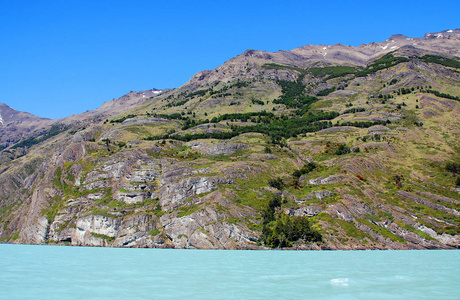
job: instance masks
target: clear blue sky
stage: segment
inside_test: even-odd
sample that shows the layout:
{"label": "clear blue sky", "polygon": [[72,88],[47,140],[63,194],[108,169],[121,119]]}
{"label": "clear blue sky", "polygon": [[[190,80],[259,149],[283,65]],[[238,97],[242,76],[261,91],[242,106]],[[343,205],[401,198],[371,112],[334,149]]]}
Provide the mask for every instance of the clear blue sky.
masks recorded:
{"label": "clear blue sky", "polygon": [[269,51],[288,50],[308,44],[332,44],[339,43],[356,46],[362,43],[383,41],[393,34],[399,33],[412,37],[420,37],[429,32],[460,28],[460,1],[282,1],[150,1],[132,0],[128,1],[12,0],[0,0],[0,103],[5,103],[17,110],[29,112],[42,117],[59,118],[97,108],[107,101],[121,96],[129,92],[154,88],[174,88],[183,84],[199,70],[212,69],[249,48]]}

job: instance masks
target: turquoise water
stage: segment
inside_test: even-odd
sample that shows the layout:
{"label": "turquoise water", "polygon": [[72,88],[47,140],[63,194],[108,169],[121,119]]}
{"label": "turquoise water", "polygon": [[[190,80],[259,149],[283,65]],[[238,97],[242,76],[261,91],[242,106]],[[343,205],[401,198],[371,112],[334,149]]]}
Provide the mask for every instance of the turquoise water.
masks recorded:
{"label": "turquoise water", "polygon": [[460,299],[460,251],[450,251],[232,251],[198,250],[132,249],[16,245],[15,245],[0,245],[0,299],[239,299]]}

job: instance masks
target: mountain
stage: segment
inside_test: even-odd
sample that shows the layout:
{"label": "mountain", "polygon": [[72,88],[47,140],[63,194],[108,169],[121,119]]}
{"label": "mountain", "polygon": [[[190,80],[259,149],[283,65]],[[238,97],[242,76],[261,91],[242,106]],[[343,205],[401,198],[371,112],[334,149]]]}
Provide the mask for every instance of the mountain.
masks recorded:
{"label": "mountain", "polygon": [[0,194],[0,240],[12,243],[50,243],[91,246],[241,249],[262,249],[273,247],[296,249],[448,249],[460,247],[459,212],[460,194],[460,29],[427,34],[420,39],[394,35],[384,42],[365,44],[355,47],[340,45],[308,45],[288,51],[271,52],[248,50],[213,70],[199,72],[181,87],[170,90],[133,92],[105,104],[99,109],[41,125],[39,132],[30,120],[23,129],[30,133],[7,144],[1,153]]}
{"label": "mountain", "polygon": [[6,104],[0,103],[0,114],[3,120],[2,124],[0,127],[0,144],[5,148],[24,138],[34,134],[38,130],[44,130],[45,127],[51,123],[49,119],[44,119],[25,112],[20,112],[13,109]]}

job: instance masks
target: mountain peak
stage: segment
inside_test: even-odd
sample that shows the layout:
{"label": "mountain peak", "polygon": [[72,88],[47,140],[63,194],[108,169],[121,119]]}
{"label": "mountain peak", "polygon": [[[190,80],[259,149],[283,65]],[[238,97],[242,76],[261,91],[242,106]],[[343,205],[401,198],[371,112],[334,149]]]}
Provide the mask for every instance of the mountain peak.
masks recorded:
{"label": "mountain peak", "polygon": [[46,120],[50,120],[46,118],[42,118],[26,112],[17,111],[6,104],[2,103],[0,103],[0,114],[2,115],[4,123],[6,124],[10,122],[20,122],[29,121]]}
{"label": "mountain peak", "polygon": [[402,34],[394,34],[393,36],[392,34],[388,40],[394,40],[407,39],[408,37]]}

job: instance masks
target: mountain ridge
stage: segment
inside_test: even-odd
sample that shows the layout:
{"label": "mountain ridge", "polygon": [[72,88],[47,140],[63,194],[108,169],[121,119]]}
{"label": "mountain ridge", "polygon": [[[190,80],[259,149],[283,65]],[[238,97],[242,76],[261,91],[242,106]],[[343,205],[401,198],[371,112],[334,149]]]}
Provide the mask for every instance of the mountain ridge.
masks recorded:
{"label": "mountain ridge", "polygon": [[[197,81],[203,81],[206,76],[215,76],[217,77],[209,80],[224,80],[228,79],[221,76],[216,76],[215,73],[222,72],[221,70],[227,64],[242,64],[238,61],[245,57],[254,57],[262,61],[266,60],[276,63],[280,63],[305,68],[319,62],[326,60],[327,63],[344,64],[354,64],[363,66],[371,60],[398,49],[402,46],[416,45],[423,50],[427,48],[433,40],[439,40],[439,38],[448,40],[452,39],[458,41],[460,37],[460,29],[454,30],[447,30],[436,33],[427,33],[423,38],[409,38],[402,35],[392,36],[384,42],[377,43],[363,44],[357,47],[347,46],[341,44],[329,45],[307,45],[290,50],[280,50],[276,52],[272,52],[255,50],[250,49],[235,57],[226,62],[212,71],[208,70],[195,74],[189,82],[191,84]],[[457,47],[450,47],[449,55],[456,56],[460,56],[460,52]],[[346,55],[349,49],[358,50],[352,60]],[[327,51],[336,51],[334,59],[329,58],[334,55]],[[430,49],[431,52],[436,53],[435,49]],[[417,44],[422,43],[422,45]]]}

